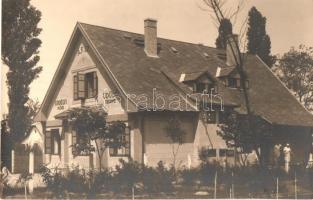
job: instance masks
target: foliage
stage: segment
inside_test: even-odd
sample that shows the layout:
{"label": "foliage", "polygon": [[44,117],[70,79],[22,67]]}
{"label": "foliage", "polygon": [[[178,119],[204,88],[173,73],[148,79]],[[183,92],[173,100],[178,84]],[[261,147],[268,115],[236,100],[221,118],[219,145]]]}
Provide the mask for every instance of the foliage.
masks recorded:
{"label": "foliage", "polygon": [[31,120],[29,114],[29,109],[26,105],[30,89],[29,86],[42,70],[42,67],[36,67],[37,64],[40,58],[38,54],[38,49],[41,45],[41,41],[38,37],[41,31],[37,26],[41,18],[41,12],[31,5],[29,0],[4,0],[2,3],[3,8],[2,17],[2,54],[1,56],[3,63],[9,67],[9,71],[7,74],[7,78],[9,102],[8,125],[10,129],[10,132],[17,142],[21,140],[31,125]]}
{"label": "foliage", "polygon": [[202,185],[206,185],[211,184],[214,182],[214,178],[216,171],[220,171],[221,167],[219,166],[217,162],[209,163],[211,162],[202,162],[199,167],[199,176],[200,182]]}
{"label": "foliage", "polygon": [[184,137],[186,133],[184,130],[182,130],[180,122],[176,117],[172,117],[168,122],[167,126],[165,128],[167,136],[168,137],[175,143],[177,143],[182,144],[184,140]]}
{"label": "foliage", "polygon": [[271,42],[270,38],[268,34],[266,34],[266,17],[263,17],[261,13],[255,8],[257,7],[252,7],[249,12],[248,26],[247,37],[248,42],[247,46],[248,50],[248,53],[255,54],[257,54],[270,68],[275,63],[276,57],[271,55]]}
{"label": "foliage", "polygon": [[184,168],[186,169],[183,169],[179,172],[180,176],[181,177],[183,181],[182,183],[185,185],[189,186],[193,186],[195,183],[197,179],[198,181],[199,177],[199,170],[198,168],[194,168],[188,169]]}
{"label": "foliage", "polygon": [[[185,138],[186,133],[181,127],[180,121],[175,116],[171,118],[170,118],[165,128],[164,128],[166,132],[166,136],[171,139],[172,143],[173,164],[174,170],[176,167],[176,160],[179,149],[181,145],[184,141],[184,136]],[[176,150],[175,148],[175,144],[177,144]]]}
{"label": "foliage", "polygon": [[120,165],[117,165],[115,174],[114,179],[115,186],[118,190],[131,192],[132,187],[134,187],[136,183],[138,183],[140,182],[140,178],[142,171],[142,165],[137,162],[130,159],[130,161],[129,162],[123,161],[125,160],[120,159]]}
{"label": "foliage", "polygon": [[299,101],[309,110],[313,110],[313,47],[307,47],[301,44],[298,49],[292,47],[288,52],[283,55],[279,62],[277,66],[276,72],[280,78],[286,85],[290,89],[294,92]]}
{"label": "foliage", "polygon": [[[125,145],[122,139],[126,127],[125,123],[119,121],[115,121],[110,124],[106,122],[107,113],[98,107],[81,107],[77,108],[72,108],[68,116],[68,120],[73,129],[77,135],[82,136],[87,139],[81,142],[74,145],[73,147],[76,154],[80,154],[82,152],[91,152],[96,151],[99,158],[100,166],[100,171],[102,168],[102,156],[106,148],[111,147],[119,147]],[[90,144],[90,141],[94,141],[94,145]]]}
{"label": "foliage", "polygon": [[72,192],[87,192],[88,188],[88,184],[87,181],[88,174],[86,174],[84,170],[81,171],[77,165],[74,169],[71,170],[67,169],[68,171],[67,175],[65,176],[66,178],[66,186],[67,191]]}
{"label": "foliage", "polygon": [[160,161],[157,166],[156,168],[144,166],[142,171],[142,175],[141,176],[144,189],[145,192],[152,193],[156,193],[165,192],[167,193],[172,191],[173,187],[172,183],[174,179],[173,169],[168,169],[164,167],[164,162]]}
{"label": "foliage", "polygon": [[220,25],[218,30],[219,34],[217,38],[215,43],[216,47],[217,48],[222,49],[226,49],[227,43],[227,37],[232,34],[233,34],[232,29],[232,24],[230,20],[226,18],[225,18],[221,20]]}
{"label": "foliage", "polygon": [[66,178],[61,172],[58,168],[52,169],[46,168],[48,167],[43,166],[41,169],[41,175],[43,179],[43,181],[46,185],[48,190],[50,190],[51,191],[53,196],[57,198],[64,199],[65,199],[67,191],[67,180]]}
{"label": "foliage", "polygon": [[[107,169],[105,169],[98,173],[93,174],[89,174],[89,177],[94,177],[94,179],[91,186],[96,193],[106,191],[108,191],[112,189],[113,186],[114,188],[114,183],[112,186],[113,180],[112,182],[113,177],[112,173]],[[89,173],[93,173],[92,171]]]}
{"label": "foliage", "polygon": [[[226,115],[224,123],[219,125],[220,130],[217,131],[217,134],[221,136],[226,142],[229,147],[233,147],[240,148],[244,152],[249,152],[254,149],[259,159],[259,160],[263,158],[261,156],[258,148],[263,148],[267,144],[268,140],[272,134],[272,126],[267,122],[260,117],[255,115],[250,116],[250,123],[247,115],[241,115],[233,111]],[[253,133],[249,130],[253,129]],[[250,127],[247,125],[250,124]],[[259,163],[262,164],[264,163]]]}
{"label": "foliage", "polygon": [[174,179],[175,181],[176,172],[174,166],[173,166],[170,168],[169,169],[165,167],[164,163],[161,161],[159,161],[157,165],[156,170],[159,176],[158,181],[159,190],[165,192],[170,192],[173,188],[173,184],[172,186]]}

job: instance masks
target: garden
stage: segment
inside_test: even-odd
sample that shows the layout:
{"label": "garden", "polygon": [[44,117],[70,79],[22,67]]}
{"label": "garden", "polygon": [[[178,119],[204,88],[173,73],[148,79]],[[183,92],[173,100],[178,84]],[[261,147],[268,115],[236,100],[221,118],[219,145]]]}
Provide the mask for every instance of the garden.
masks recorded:
{"label": "garden", "polygon": [[[156,167],[149,167],[134,161],[126,162],[120,159],[120,163],[113,169],[102,169],[101,171],[80,169],[78,166],[64,169],[56,168],[50,169],[43,166],[40,174],[45,184],[45,188],[37,188],[28,198],[35,198],[77,199],[128,199],[175,198],[181,199],[188,198],[292,198],[313,198],[313,169],[303,167],[299,165],[292,166],[290,173],[286,173],[280,168],[276,169],[262,168],[256,165],[252,165],[241,167],[222,167],[216,162],[204,162],[198,167],[189,169],[184,167],[175,170],[173,167],[166,167],[166,164],[160,161]],[[4,198],[25,198],[24,189],[17,189],[5,187],[4,192]]]}

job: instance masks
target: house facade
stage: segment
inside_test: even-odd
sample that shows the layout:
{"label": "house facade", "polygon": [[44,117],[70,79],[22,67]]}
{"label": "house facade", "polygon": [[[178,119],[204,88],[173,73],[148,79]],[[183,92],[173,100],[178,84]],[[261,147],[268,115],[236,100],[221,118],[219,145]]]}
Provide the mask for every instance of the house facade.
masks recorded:
{"label": "house facade", "polygon": [[[45,97],[38,114],[35,119],[38,125],[37,129],[43,137],[42,144],[42,162],[51,167],[55,166],[62,167],[77,165],[84,168],[99,168],[99,159],[96,152],[74,154],[73,146],[84,139],[73,131],[67,120],[67,115],[73,108],[85,106],[103,109],[108,113],[107,122],[123,121],[126,125],[124,141],[125,145],[118,148],[107,148],[101,157],[103,167],[111,168],[118,164],[119,159],[132,159],[150,166],[156,166],[159,161],[163,161],[168,164],[173,163],[173,149],[175,145],[167,135],[165,130],[171,118],[178,119],[185,134],[183,142],[177,152],[176,159],[179,166],[196,166],[200,163],[199,152],[202,147],[210,149],[209,158],[234,164],[236,159],[235,153],[217,133],[219,123],[223,123],[224,116],[227,110],[235,110],[242,114],[246,113],[238,74],[234,66],[234,55],[229,53],[229,49],[221,50],[201,45],[159,38],[157,36],[157,21],[152,19],[145,19],[144,24],[144,34],[134,33],[81,23],[77,23],[72,35]],[[245,68],[248,78],[246,82],[253,112],[275,126],[275,133],[272,140],[265,148],[269,153],[276,143],[289,143],[294,151],[293,159],[298,162],[306,162],[310,150],[312,137],[313,117],[293,96],[258,57],[253,55],[245,55]],[[206,107],[205,112],[199,110],[201,104]]]}

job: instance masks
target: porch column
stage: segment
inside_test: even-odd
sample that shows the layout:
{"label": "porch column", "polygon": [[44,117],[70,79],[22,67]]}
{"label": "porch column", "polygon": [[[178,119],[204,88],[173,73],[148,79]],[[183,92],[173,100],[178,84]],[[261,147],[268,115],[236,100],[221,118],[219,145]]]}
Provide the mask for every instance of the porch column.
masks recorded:
{"label": "porch column", "polygon": [[[29,174],[35,175],[34,174],[34,151],[32,150],[30,150],[29,155]],[[33,193],[33,186],[34,188],[33,178],[28,181],[28,185],[29,193]]]}
{"label": "porch column", "polygon": [[14,173],[15,173],[15,152],[13,148],[11,151],[11,172]]}

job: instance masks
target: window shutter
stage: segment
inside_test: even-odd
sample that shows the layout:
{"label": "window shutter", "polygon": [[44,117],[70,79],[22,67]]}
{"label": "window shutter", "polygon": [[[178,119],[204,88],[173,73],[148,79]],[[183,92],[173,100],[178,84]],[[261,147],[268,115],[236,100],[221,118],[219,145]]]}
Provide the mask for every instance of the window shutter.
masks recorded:
{"label": "window shutter", "polygon": [[74,100],[77,100],[78,98],[78,84],[77,75],[74,75],[73,80],[73,96]]}
{"label": "window shutter", "polygon": [[130,127],[127,126],[125,129],[125,155],[130,155]]}
{"label": "window shutter", "polygon": [[86,93],[85,90],[86,92],[85,87],[85,74],[80,74],[79,72],[77,76],[78,78],[78,98],[80,99],[84,99],[86,94],[84,93]]}
{"label": "window shutter", "polygon": [[46,131],[45,138],[45,152],[46,154],[50,154],[52,153],[51,150],[52,150],[51,147],[52,143],[51,136],[51,131]]}
{"label": "window shutter", "polygon": [[93,72],[93,88],[92,86],[93,90],[93,97],[96,97],[98,93],[98,82],[97,73],[95,72]]}

